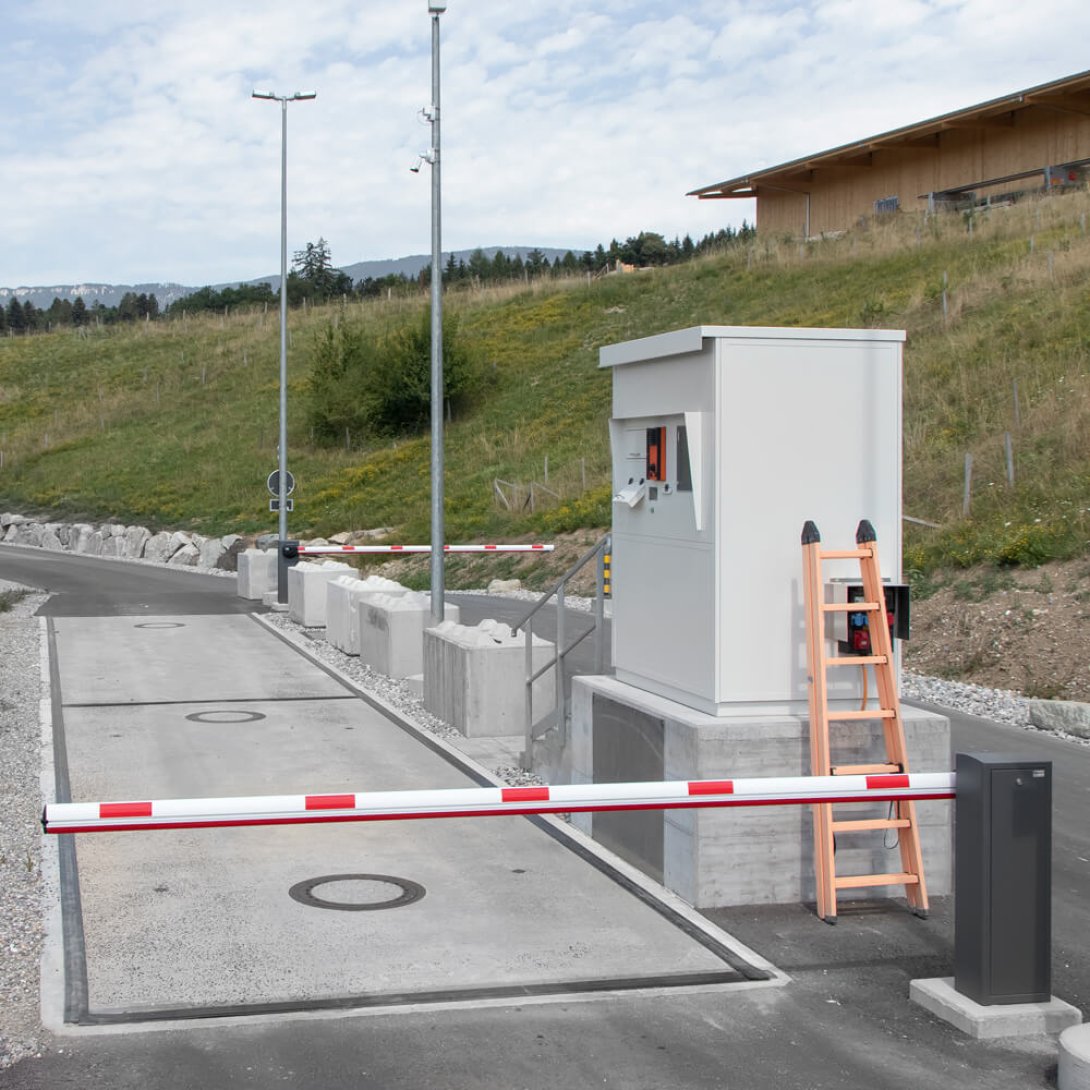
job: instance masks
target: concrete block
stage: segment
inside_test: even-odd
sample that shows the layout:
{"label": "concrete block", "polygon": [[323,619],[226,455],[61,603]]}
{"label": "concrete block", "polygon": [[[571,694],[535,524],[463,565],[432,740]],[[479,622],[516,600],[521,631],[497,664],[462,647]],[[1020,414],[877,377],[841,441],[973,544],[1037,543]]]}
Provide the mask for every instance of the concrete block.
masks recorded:
{"label": "concrete block", "polygon": [[1059,1036],[1058,1090],[1090,1090],[1090,1025],[1079,1025],[1066,1028]]}
{"label": "concrete block", "polygon": [[369,576],[365,579],[345,575],[328,582],[326,589],[326,638],[329,643],[346,654],[358,656],[360,647],[359,612],[360,604],[382,594],[397,596],[406,594],[408,589],[396,582],[380,576]]}
{"label": "concrete block", "polygon": [[989,1039],[1059,1033],[1082,1022],[1081,1011],[1054,996],[1046,1003],[981,1005],[956,991],[952,978],[917,979],[910,982],[910,999],[941,1019],[975,1039]]}
{"label": "concrete block", "polygon": [[1049,700],[1028,700],[1029,719],[1032,724],[1042,729],[1053,731],[1061,731],[1081,738],[1090,738],[1090,704],[1073,701]]}
{"label": "concrete block", "polygon": [[[802,716],[710,715],[608,677],[573,678],[571,727],[564,759],[556,763],[553,782],[592,783],[602,779],[602,768],[614,779],[639,779],[641,774],[624,775],[625,767],[637,768],[641,723],[655,724],[663,780],[684,780],[809,775],[809,722]],[[811,810],[807,807],[786,807],[674,810],[662,812],[661,858],[629,858],[649,874],[661,874],[664,884],[696,907],[813,901],[815,894]],[[953,803],[939,801],[916,804],[929,895],[940,896],[953,892]],[[911,769],[918,772],[949,771],[952,767],[948,719],[905,706],[902,710]],[[878,723],[852,722],[837,726],[834,758],[841,763],[873,763],[885,757]],[[891,869],[881,833],[847,839],[837,848],[842,873],[884,872]],[[903,897],[902,887],[843,891],[841,901]],[[854,817],[885,817],[886,803],[852,808]],[[595,816],[580,819],[580,827],[595,836]],[[612,723],[597,737],[596,720],[605,716]],[[611,819],[612,835],[616,835],[618,821]]]}
{"label": "concrete block", "polygon": [[[519,735],[525,732],[526,657],[524,634],[513,635],[508,625],[486,620],[475,627],[462,626],[449,620],[424,632],[424,701],[426,709],[469,737]],[[535,718],[540,719],[555,708],[555,684],[550,671],[534,684],[533,699]],[[535,671],[545,665],[555,653],[553,644],[535,637],[533,641],[532,660]]]}
{"label": "concrete block", "polygon": [[[424,631],[432,623],[429,595],[408,592],[390,595],[381,593],[374,594],[359,602],[357,607],[360,659],[379,672],[393,678],[404,678],[423,673],[424,666]],[[452,624],[456,624],[460,616],[458,607],[447,603],[444,609]]]}
{"label": "concrete block", "polygon": [[316,562],[302,562],[288,569],[288,611],[290,619],[306,627],[326,627],[326,587],[328,582],[341,576],[353,574],[354,570],[348,565],[331,561]]}
{"label": "concrete block", "polygon": [[237,595],[245,599],[255,601],[263,599],[265,594],[271,590],[275,595],[277,587],[277,566],[278,554],[272,550],[247,549],[238,555]]}

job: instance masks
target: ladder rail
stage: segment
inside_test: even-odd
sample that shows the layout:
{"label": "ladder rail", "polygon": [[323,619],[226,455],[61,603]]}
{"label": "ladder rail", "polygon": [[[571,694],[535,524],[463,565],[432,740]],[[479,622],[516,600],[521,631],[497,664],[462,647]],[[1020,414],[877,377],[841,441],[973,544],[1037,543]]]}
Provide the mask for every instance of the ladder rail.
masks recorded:
{"label": "ladder rail", "polygon": [[[864,768],[908,772],[908,763],[903,721],[894,673],[893,645],[888,625],[876,538],[872,526],[865,519],[858,526],[855,549],[822,550],[816,524],[807,521],[802,533],[810,724],[811,773],[815,775],[850,774]],[[838,890],[901,885],[911,908],[919,915],[926,915],[928,903],[922,863],[918,823],[912,800],[897,801],[889,818],[835,819],[831,802],[813,805],[814,851],[818,917],[836,923]],[[896,830],[902,871],[898,873],[836,875],[836,835],[892,830]],[[833,765],[830,735],[830,723],[880,721],[887,764]],[[865,678],[868,665],[875,675],[878,706],[850,710],[829,710],[828,669],[859,664]],[[826,627],[827,617],[850,613],[865,613],[870,642],[870,654],[862,656],[828,655]],[[863,601],[847,603],[825,602],[822,563],[831,560],[857,560],[863,585]]]}

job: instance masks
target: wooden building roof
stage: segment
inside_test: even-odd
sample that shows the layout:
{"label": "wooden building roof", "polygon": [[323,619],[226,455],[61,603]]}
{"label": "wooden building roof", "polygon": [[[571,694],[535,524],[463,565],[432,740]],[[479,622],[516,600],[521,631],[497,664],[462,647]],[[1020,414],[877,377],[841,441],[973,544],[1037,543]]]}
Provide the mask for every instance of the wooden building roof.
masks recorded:
{"label": "wooden building roof", "polygon": [[868,166],[875,152],[892,148],[937,149],[942,133],[956,130],[1013,127],[1016,113],[1031,108],[1090,117],[1090,71],[1081,73],[835,148],[690,191],[687,195],[707,199],[754,198],[763,188],[775,190],[779,187],[790,189],[802,182],[813,181],[814,172],[830,167]]}

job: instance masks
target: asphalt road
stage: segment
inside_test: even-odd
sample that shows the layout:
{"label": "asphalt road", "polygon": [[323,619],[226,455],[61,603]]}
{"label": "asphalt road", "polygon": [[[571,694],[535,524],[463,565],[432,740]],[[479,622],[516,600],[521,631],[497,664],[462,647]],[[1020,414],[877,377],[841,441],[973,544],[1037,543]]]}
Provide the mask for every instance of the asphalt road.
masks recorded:
{"label": "asphalt road", "polygon": [[[128,1090],[287,1086],[344,1090],[420,1088],[534,1088],[611,1086],[634,1090],[673,1087],[787,1090],[794,1088],[1048,1087],[1054,1085],[1056,1042],[1047,1036],[991,1042],[972,1041],[907,1001],[910,979],[952,975],[952,903],[938,900],[930,919],[921,922],[893,903],[843,912],[835,929],[818,921],[806,905],[708,911],[707,916],[792,975],[788,986],[714,993],[623,995],[422,1008],[379,1014],[322,1013],[190,1024],[144,1033],[117,1026],[113,1032],[55,1037],[45,1055],[0,1073],[0,1087],[21,1090]],[[1090,749],[965,716],[952,715],[955,749],[1051,756],[1055,767],[1054,993],[1081,1007],[1090,991],[1090,961],[1085,948],[1088,910]],[[47,587],[57,594],[47,608],[60,616],[180,616],[245,611],[228,579],[0,548],[0,577]],[[430,939],[437,951],[454,941],[441,924]]]}

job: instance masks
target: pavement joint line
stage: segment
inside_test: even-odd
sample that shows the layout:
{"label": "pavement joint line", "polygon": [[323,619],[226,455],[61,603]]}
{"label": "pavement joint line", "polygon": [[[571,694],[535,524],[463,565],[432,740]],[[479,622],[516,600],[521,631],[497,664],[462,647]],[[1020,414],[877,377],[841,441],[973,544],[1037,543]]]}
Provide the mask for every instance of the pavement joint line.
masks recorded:
{"label": "pavement joint line", "polygon": [[271,697],[258,697],[211,699],[213,698],[184,700],[113,702],[63,703],[63,707],[69,709],[86,709],[188,706],[234,704],[269,704],[315,702],[353,700],[357,698],[355,694],[348,693],[343,695],[326,695]]}

